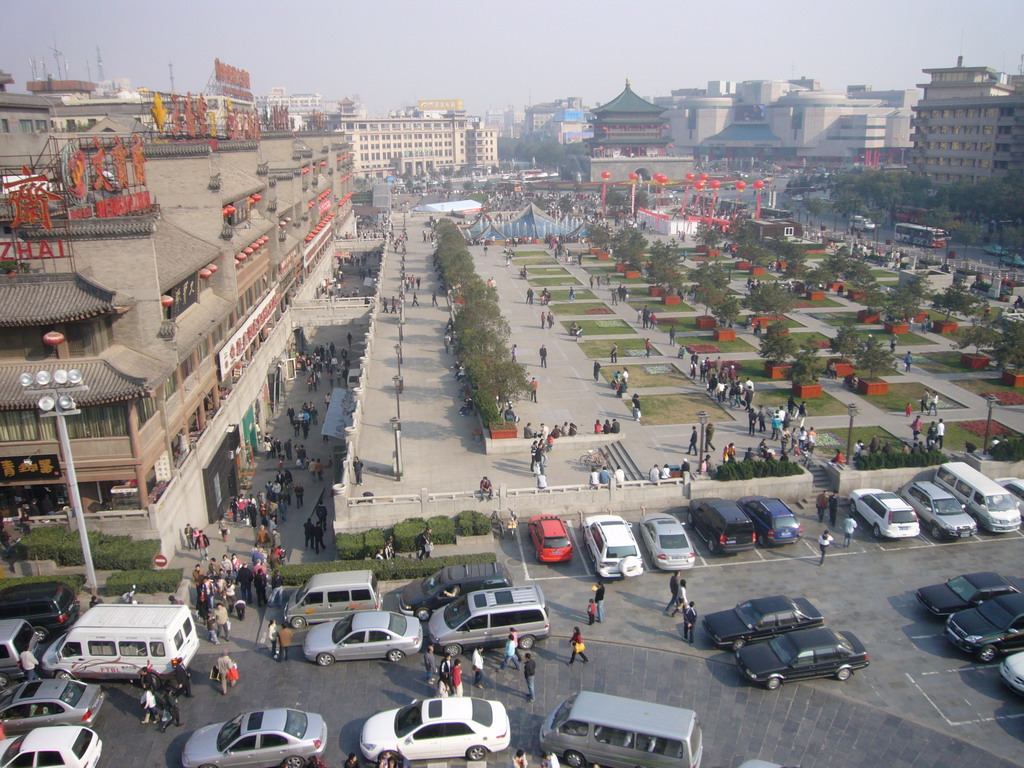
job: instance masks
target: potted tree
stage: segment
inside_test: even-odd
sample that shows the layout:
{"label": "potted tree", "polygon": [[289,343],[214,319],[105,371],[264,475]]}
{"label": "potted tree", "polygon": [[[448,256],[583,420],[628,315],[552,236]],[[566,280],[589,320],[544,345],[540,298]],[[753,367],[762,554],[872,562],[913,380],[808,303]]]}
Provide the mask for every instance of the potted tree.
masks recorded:
{"label": "potted tree", "polygon": [[793,309],[796,299],[789,291],[776,283],[764,283],[752,291],[743,301],[743,305],[754,313],[750,318],[751,324],[757,323],[763,328],[769,323],[777,323],[784,319],[785,314]]}
{"label": "potted tree", "polygon": [[[791,367],[788,362],[796,355],[798,348],[796,340],[788,334],[788,330],[778,323],[769,327],[761,342],[759,353],[761,357],[765,362],[764,371],[765,376],[772,379],[785,379]],[[787,330],[784,335],[780,330]]]}
{"label": "potted tree", "polygon": [[1024,323],[1018,322],[1009,322],[1001,337],[993,347],[993,356],[1003,369],[1002,376],[1003,383],[1015,387],[1024,387]]}
{"label": "potted tree", "polygon": [[852,361],[860,347],[862,338],[851,326],[843,326],[837,331],[836,335],[831,341],[831,350],[838,354],[832,360],[836,375],[843,378],[853,374],[855,369]]}
{"label": "potted tree", "polygon": [[857,368],[865,375],[858,380],[858,391],[865,395],[876,395],[887,394],[889,390],[889,383],[879,377],[883,375],[890,374],[895,370],[895,358],[888,348],[879,343],[876,337],[870,336],[861,345],[856,355]]}
{"label": "potted tree", "polygon": [[963,283],[953,283],[942,292],[934,294],[932,298],[932,307],[946,313],[945,321],[935,321],[932,326],[935,333],[949,333],[957,330],[959,324],[951,320],[951,316],[955,313],[967,316],[977,315],[985,304],[984,299],[968,291]]}
{"label": "potted tree", "polygon": [[716,341],[730,341],[736,339],[736,331],[732,327],[733,323],[737,320],[741,312],[741,307],[737,298],[733,296],[724,296],[710,309],[717,321],[719,327],[714,330],[714,337]]}
{"label": "potted tree", "polygon": [[649,243],[637,229],[625,228],[620,230],[614,235],[612,243],[615,255],[618,261],[618,265],[623,267],[622,271],[627,279],[634,279],[639,277],[643,262],[644,253]]}
{"label": "potted tree", "polygon": [[887,332],[899,335],[909,332],[909,321],[917,315],[930,292],[927,278],[921,275],[916,275],[895,288],[885,299],[885,308],[892,321],[886,325]]}
{"label": "potted tree", "polygon": [[697,301],[705,306],[705,314],[696,318],[695,322],[697,330],[709,330],[715,328],[716,320],[714,316],[710,314],[711,307],[715,306],[725,298],[729,280],[727,272],[718,263],[706,262],[698,267],[690,270],[688,275],[689,279],[695,283],[695,294]]}
{"label": "potted tree", "polygon": [[697,250],[702,253],[707,253],[709,257],[714,258],[720,254],[717,249],[724,237],[722,231],[717,227],[702,222],[697,228],[696,239],[699,244]]}
{"label": "potted tree", "polygon": [[818,354],[819,350],[816,342],[810,339],[800,342],[793,358],[789,373],[793,386],[792,391],[795,398],[820,398],[823,394],[823,388],[818,379],[824,367],[824,361]]}
{"label": "potted tree", "polygon": [[984,324],[968,326],[962,331],[956,344],[957,348],[962,350],[971,347],[975,348],[975,354],[961,353],[960,362],[962,366],[972,370],[982,370],[988,367],[991,362],[991,356],[982,353],[982,349],[991,351],[1001,337],[1001,333],[990,325]]}
{"label": "potted tree", "polygon": [[599,258],[603,255],[608,259],[608,247],[611,245],[613,236],[611,230],[603,224],[596,224],[588,228],[587,233],[587,239],[591,246],[590,250],[590,254]]}
{"label": "potted tree", "polygon": [[682,284],[682,277],[679,267],[681,253],[678,245],[659,242],[652,243],[648,256],[648,275],[652,282],[649,288],[649,294],[654,297],[659,297],[672,289],[678,289]]}

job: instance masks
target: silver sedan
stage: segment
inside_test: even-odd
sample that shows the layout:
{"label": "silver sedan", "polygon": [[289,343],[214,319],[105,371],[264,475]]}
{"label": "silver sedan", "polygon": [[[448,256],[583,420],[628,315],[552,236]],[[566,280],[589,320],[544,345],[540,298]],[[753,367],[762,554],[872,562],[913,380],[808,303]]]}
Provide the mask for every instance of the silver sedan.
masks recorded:
{"label": "silver sedan", "polygon": [[651,554],[654,564],[661,570],[680,570],[692,567],[695,563],[695,553],[693,547],[681,522],[668,513],[648,513],[642,517],[640,525],[641,535]]}
{"label": "silver sedan", "polygon": [[105,698],[100,686],[70,680],[39,680],[23,683],[4,692],[0,698],[0,725],[6,735],[25,733],[37,727],[63,725],[91,726]]}
{"label": "silver sedan", "polygon": [[419,651],[423,641],[422,625],[418,619],[391,612],[370,610],[353,613],[339,620],[316,625],[305,635],[303,650],[305,657],[321,666],[328,666],[339,660],[384,659],[394,662],[400,661],[405,655]]}
{"label": "silver sedan", "polygon": [[194,732],[185,745],[182,757],[182,768],[198,768],[202,766],[215,766],[219,768],[264,768],[268,766],[281,766],[285,768],[302,768],[311,756],[321,757],[326,747],[327,731],[323,718],[318,714],[289,709],[269,709],[243,712],[226,722],[208,725]]}

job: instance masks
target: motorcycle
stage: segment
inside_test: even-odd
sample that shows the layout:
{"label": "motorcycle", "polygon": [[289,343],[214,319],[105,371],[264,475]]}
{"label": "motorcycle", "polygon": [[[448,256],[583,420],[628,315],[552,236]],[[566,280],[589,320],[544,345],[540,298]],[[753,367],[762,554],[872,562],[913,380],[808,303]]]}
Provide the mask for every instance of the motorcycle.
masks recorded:
{"label": "motorcycle", "polygon": [[130,590],[122,594],[121,598],[121,602],[125,604],[136,605],[139,603],[135,597],[136,589],[136,585],[133,584]]}

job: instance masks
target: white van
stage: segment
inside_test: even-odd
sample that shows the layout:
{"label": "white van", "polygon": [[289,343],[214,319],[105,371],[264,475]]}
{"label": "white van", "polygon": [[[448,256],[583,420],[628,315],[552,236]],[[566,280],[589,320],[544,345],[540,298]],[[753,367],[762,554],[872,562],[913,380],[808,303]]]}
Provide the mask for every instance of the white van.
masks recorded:
{"label": "white van", "polygon": [[183,605],[110,605],[100,604],[88,610],[65,635],[47,649],[40,662],[43,669],[59,678],[114,679],[134,679],[150,662],[158,675],[169,675],[172,670],[172,659],[181,657],[187,665],[199,649],[199,638],[189,608]]}
{"label": "white van", "polygon": [[951,462],[941,465],[935,472],[934,483],[947,490],[964,505],[965,511],[977,520],[980,525],[992,533],[1016,532],[1021,526],[1021,516],[1017,506],[1015,497],[1005,488],[964,462]]}

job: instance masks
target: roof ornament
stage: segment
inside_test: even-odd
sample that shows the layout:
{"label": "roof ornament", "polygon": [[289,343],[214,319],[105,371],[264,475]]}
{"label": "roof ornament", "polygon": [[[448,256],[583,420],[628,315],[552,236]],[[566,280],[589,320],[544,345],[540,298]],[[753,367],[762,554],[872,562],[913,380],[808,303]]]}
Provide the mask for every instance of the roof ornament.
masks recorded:
{"label": "roof ornament", "polygon": [[631,80],[628,76],[625,81],[625,85],[627,89],[628,88],[631,86]]}

